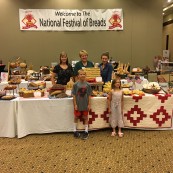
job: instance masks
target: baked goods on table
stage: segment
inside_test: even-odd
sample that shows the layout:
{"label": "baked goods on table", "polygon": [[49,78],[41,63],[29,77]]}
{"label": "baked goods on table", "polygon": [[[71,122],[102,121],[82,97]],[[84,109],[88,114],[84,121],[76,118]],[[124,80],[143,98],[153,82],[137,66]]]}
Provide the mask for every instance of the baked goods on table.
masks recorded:
{"label": "baked goods on table", "polygon": [[69,96],[65,93],[66,89],[66,86],[60,84],[56,84],[52,86],[49,90],[49,98],[64,98]]}
{"label": "baked goods on table", "polygon": [[100,96],[104,96],[104,93],[100,91],[96,90],[93,90],[92,92],[92,96],[99,97]]}
{"label": "baked goods on table", "polygon": [[4,87],[4,90],[13,90],[17,88],[17,86],[15,85],[8,85]]}
{"label": "baked goods on table", "polygon": [[2,96],[1,99],[2,100],[10,100],[15,98],[15,96],[13,95],[4,95],[6,96]]}
{"label": "baked goods on table", "polygon": [[34,82],[30,82],[28,85],[28,89],[32,89],[30,90],[35,89],[42,89],[46,88],[46,82],[42,81],[36,81]]}
{"label": "baked goods on table", "polygon": [[144,84],[143,87],[143,91],[150,94],[157,94],[161,89],[158,83],[156,82],[149,82],[148,84]]}
{"label": "baked goods on table", "polygon": [[40,90],[42,89],[34,90],[29,90],[25,88],[20,88],[19,92],[19,96],[24,98],[37,97],[43,97],[45,92],[45,90],[44,89]]}
{"label": "baked goods on table", "polygon": [[10,84],[20,84],[21,82],[21,78],[19,77],[13,77],[7,82]]}
{"label": "baked goods on table", "polygon": [[105,93],[109,93],[111,90],[111,82],[108,82],[104,84],[103,87],[103,92]]}
{"label": "baked goods on table", "polygon": [[100,73],[100,68],[94,67],[90,67],[92,68],[84,68],[84,70],[86,73],[86,81],[91,83],[95,83],[96,81],[96,77],[100,77],[101,76]]}
{"label": "baked goods on table", "polygon": [[72,77],[69,82],[68,82],[66,86],[66,90],[72,90],[74,83],[72,79]]}
{"label": "baked goods on table", "polygon": [[4,90],[0,90],[0,99],[1,97],[6,95],[6,91]]}
{"label": "baked goods on table", "polygon": [[145,95],[143,91],[139,90],[133,90],[125,89],[127,90],[123,90],[123,94],[126,95],[139,95],[140,96]]}
{"label": "baked goods on table", "polygon": [[121,61],[119,61],[117,69],[114,70],[116,70],[116,74],[119,75],[129,74],[128,67],[129,69],[129,63],[125,64],[119,62]]}

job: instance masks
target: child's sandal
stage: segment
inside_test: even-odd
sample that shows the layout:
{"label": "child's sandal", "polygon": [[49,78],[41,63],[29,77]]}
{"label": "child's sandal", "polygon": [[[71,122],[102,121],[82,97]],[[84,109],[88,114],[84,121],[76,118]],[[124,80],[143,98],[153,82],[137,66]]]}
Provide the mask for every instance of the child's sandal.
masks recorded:
{"label": "child's sandal", "polygon": [[119,138],[120,137],[123,137],[124,134],[122,133],[118,133]]}
{"label": "child's sandal", "polygon": [[116,136],[116,132],[112,132],[111,135],[112,137]]}

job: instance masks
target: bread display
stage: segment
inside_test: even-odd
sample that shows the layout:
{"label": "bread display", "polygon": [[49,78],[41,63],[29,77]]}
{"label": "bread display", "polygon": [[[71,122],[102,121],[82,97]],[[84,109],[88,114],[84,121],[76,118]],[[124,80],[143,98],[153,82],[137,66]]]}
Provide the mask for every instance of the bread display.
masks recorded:
{"label": "bread display", "polygon": [[72,90],[74,83],[72,79],[69,79],[71,80],[67,83],[66,88],[68,90]]}
{"label": "bread display", "polygon": [[13,90],[17,88],[17,86],[15,85],[8,85],[4,87],[4,90]]}
{"label": "bread display", "polygon": [[15,98],[15,96],[13,95],[4,95],[6,96],[2,96],[1,99],[4,100],[10,100]]}
{"label": "bread display", "polygon": [[10,84],[20,84],[21,82],[21,78],[19,77],[13,77],[7,82]]}
{"label": "bread display", "polygon": [[55,84],[49,89],[54,90],[65,90],[66,87],[63,85],[59,84]]}
{"label": "bread display", "polygon": [[90,67],[92,68],[84,68],[84,70],[86,73],[86,79],[87,81],[93,83],[91,82],[96,82],[96,77],[100,77],[101,76],[100,72],[100,68]]}
{"label": "bread display", "polygon": [[66,89],[66,86],[60,84],[56,84],[52,86],[49,91],[49,98],[64,98],[69,96],[65,93]]}
{"label": "bread display", "polygon": [[116,74],[120,75],[129,74],[128,67],[129,69],[129,63],[125,64],[119,62],[121,61],[119,61],[117,69],[114,70],[116,70]]}
{"label": "bread display", "polygon": [[132,90],[126,89],[128,90],[123,90],[123,94],[126,95],[137,95],[141,96],[144,95],[144,92],[140,90]]}
{"label": "bread display", "polygon": [[50,96],[55,96],[63,92],[62,90],[57,90],[52,92],[51,91]]}
{"label": "bread display", "polygon": [[157,94],[161,89],[158,83],[156,82],[149,82],[148,84],[144,84],[143,87],[143,91],[150,94]]}
{"label": "bread display", "polygon": [[28,85],[28,87],[38,87],[38,84],[34,83],[35,82],[30,82]]}
{"label": "bread display", "polygon": [[29,90],[25,88],[20,88],[19,92],[19,96],[24,98],[37,97],[41,97],[39,96],[43,97],[45,92],[45,90],[39,90],[41,89],[35,90]]}
{"label": "bread display", "polygon": [[30,82],[28,85],[28,89],[32,90],[33,89],[42,89],[46,88],[46,82],[42,81],[38,81],[34,82]]}
{"label": "bread display", "polygon": [[103,92],[105,93],[109,93],[111,90],[111,82],[108,82],[104,84],[103,87]]}

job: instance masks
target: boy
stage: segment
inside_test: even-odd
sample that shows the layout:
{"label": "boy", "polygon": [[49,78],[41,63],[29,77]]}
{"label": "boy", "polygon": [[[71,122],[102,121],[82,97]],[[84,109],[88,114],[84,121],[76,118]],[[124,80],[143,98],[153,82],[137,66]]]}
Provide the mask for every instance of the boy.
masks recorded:
{"label": "boy", "polygon": [[84,120],[85,130],[82,136],[82,139],[87,139],[89,135],[88,132],[88,112],[90,109],[90,100],[92,92],[92,90],[90,85],[87,81],[86,83],[86,72],[82,69],[81,68],[78,72],[78,80],[73,86],[72,93],[73,97],[74,109],[74,137],[78,138],[80,137],[80,133],[77,130],[77,125],[78,119],[81,115],[82,116]]}

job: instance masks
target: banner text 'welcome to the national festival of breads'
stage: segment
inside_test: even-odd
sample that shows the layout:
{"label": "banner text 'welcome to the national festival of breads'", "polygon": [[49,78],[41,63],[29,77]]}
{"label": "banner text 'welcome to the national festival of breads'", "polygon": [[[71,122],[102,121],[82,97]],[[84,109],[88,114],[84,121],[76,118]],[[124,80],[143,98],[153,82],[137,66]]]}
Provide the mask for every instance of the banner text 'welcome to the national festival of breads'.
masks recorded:
{"label": "banner text 'welcome to the national festival of breads'", "polygon": [[81,10],[73,9],[75,10],[63,9],[58,9],[60,10],[52,9],[19,9],[20,30],[33,31],[79,31],[100,30],[123,30],[123,14],[122,9],[85,9]]}

